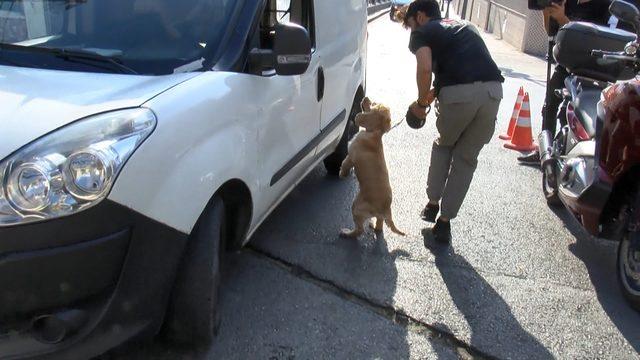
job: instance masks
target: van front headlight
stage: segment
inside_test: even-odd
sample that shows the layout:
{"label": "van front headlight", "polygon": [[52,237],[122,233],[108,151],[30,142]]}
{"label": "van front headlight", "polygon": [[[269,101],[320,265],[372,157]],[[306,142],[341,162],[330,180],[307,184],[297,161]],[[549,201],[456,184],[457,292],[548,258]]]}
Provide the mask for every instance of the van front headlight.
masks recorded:
{"label": "van front headlight", "polygon": [[105,113],[89,117],[66,126],[33,142],[0,162],[0,227],[45,220],[70,215],[86,209],[97,204],[107,196],[124,164],[139,145],[148,137],[155,127],[156,119],[151,109],[137,108]]}

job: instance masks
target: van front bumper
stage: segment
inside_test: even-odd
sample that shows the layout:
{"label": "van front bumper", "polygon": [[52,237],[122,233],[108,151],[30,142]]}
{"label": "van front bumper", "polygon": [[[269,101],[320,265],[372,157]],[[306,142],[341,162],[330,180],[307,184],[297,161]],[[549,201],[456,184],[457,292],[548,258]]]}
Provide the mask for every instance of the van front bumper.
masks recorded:
{"label": "van front bumper", "polygon": [[81,359],[96,356],[129,340],[156,334],[161,325],[178,266],[186,243],[187,235],[111,201],[105,201],[98,205],[75,215],[45,222],[5,228],[0,228],[0,359],[28,358]]}

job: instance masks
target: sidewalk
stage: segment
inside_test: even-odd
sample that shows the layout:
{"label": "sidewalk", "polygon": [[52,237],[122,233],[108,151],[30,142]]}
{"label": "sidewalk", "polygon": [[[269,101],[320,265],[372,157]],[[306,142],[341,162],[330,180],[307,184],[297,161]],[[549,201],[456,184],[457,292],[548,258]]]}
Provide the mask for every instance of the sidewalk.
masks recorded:
{"label": "sidewalk", "polygon": [[482,36],[494,59],[503,72],[506,77],[519,78],[530,81],[542,86],[546,86],[546,60],[541,58],[529,55],[522,52],[504,41],[496,39],[493,34],[482,32]]}
{"label": "sidewalk", "polygon": [[[485,32],[479,29],[483,39],[489,50],[492,57],[502,72],[505,78],[504,89],[504,98],[502,104],[503,110],[507,109],[506,113],[500,116],[497,125],[497,132],[504,132],[508,124],[513,106],[516,100],[518,90],[522,85],[527,93],[528,91],[530,95],[532,115],[532,125],[534,137],[541,131],[541,111],[545,96],[547,64],[545,59],[527,54],[520,51],[506,42],[498,39],[491,33]],[[450,18],[460,20],[459,16],[452,12]]]}
{"label": "sidewalk", "polygon": [[[504,77],[511,77],[531,81],[544,87],[546,86],[546,60],[542,58],[530,55],[520,51],[505,41],[497,39],[492,33],[488,33],[478,28],[493,58],[503,72]],[[462,19],[452,11],[449,18],[460,20]]]}
{"label": "sidewalk", "polygon": [[503,86],[504,92],[504,98],[502,103],[502,107],[508,110],[506,114],[501,115],[497,124],[497,133],[503,133],[507,129],[510,116],[510,112],[513,107],[516,100],[518,90],[522,85],[525,91],[529,93],[532,119],[532,127],[534,138],[541,130],[542,122],[541,111],[544,101],[546,85],[546,75],[547,65],[545,60],[537,57],[526,54],[518,50],[506,42],[496,39],[492,34],[482,32],[483,38],[493,58],[497,64],[506,80]]}

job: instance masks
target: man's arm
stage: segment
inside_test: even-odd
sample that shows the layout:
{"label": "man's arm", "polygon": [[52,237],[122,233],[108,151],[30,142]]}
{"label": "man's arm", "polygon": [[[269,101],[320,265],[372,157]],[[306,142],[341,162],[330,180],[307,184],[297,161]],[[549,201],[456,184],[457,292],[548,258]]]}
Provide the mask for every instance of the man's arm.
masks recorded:
{"label": "man's arm", "polygon": [[558,24],[560,27],[566,24],[571,20],[566,16],[565,5],[567,0],[564,0],[561,4],[556,3],[552,3],[551,6],[547,7],[543,10],[543,21],[546,32],[549,34],[550,19],[553,18]]}
{"label": "man's arm", "polygon": [[420,47],[416,52],[417,68],[416,73],[418,92],[418,102],[421,106],[429,104],[434,100],[434,91],[431,90],[432,76],[432,53],[430,47]]}
{"label": "man's arm", "polygon": [[550,35],[549,23],[550,19],[550,12],[548,9],[550,8],[545,8],[543,11],[543,20],[544,28],[547,34]]}

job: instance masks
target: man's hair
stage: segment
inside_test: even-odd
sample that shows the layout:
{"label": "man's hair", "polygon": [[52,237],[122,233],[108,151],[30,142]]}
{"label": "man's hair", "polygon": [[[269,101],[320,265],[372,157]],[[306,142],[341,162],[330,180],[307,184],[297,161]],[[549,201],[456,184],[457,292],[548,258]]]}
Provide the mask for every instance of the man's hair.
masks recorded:
{"label": "man's hair", "polygon": [[436,0],[414,0],[409,6],[404,15],[403,24],[406,27],[408,27],[408,22],[410,18],[415,18],[419,12],[423,12],[426,16],[432,19],[441,19],[441,14],[439,6]]}

